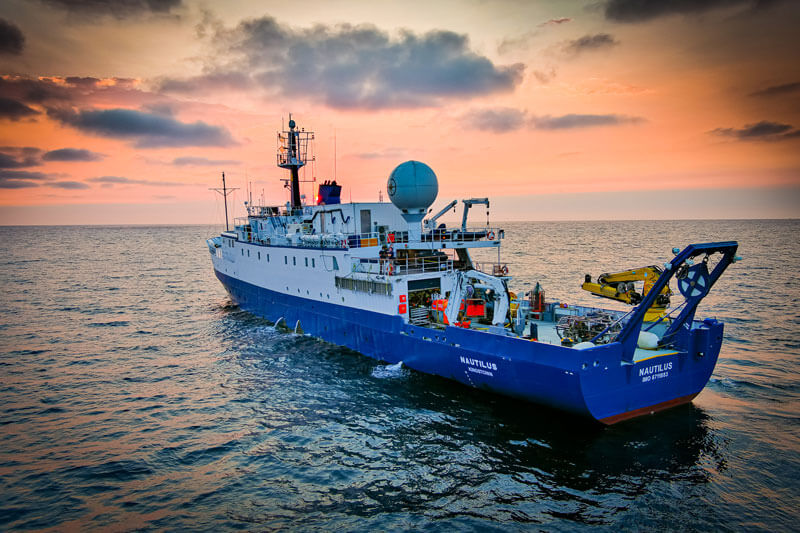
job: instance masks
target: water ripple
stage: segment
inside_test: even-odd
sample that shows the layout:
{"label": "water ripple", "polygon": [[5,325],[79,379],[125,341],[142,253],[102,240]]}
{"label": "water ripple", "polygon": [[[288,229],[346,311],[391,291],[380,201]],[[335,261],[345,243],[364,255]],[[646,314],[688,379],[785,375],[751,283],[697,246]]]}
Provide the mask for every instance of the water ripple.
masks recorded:
{"label": "water ripple", "polygon": [[543,282],[549,298],[592,305],[598,301],[576,289],[585,274],[650,264],[673,245],[738,237],[745,259],[722,278],[700,312],[726,321],[726,341],[713,379],[693,404],[607,429],[566,414],[477,391],[393,365],[385,365],[315,339],[277,331],[269,322],[233,307],[211,271],[204,239],[219,229],[158,227],[0,228],[7,251],[0,274],[4,290],[0,316],[0,520],[1,530],[196,530],[227,529],[492,531],[601,529],[642,530],[794,529],[798,517],[794,502],[798,481],[785,473],[800,470],[800,383],[798,370],[800,278],[797,221],[718,221],[669,223],[629,222],[508,224],[504,247],[514,262],[512,289],[519,293],[536,281]]}

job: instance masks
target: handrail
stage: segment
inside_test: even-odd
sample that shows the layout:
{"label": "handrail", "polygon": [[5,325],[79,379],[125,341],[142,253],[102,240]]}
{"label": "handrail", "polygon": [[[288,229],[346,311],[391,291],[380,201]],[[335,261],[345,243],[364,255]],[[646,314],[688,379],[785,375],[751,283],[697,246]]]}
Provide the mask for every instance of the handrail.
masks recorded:
{"label": "handrail", "polygon": [[448,228],[436,229],[430,230],[422,234],[422,242],[450,241],[463,242],[473,242],[479,240],[497,240],[504,239],[504,229],[497,227],[481,227],[479,228],[467,228],[465,231],[460,228],[446,229]]}
{"label": "handrail", "polygon": [[376,258],[352,257],[352,272],[372,274],[381,274],[391,276],[432,272],[445,272],[452,271],[454,267],[454,261],[448,258],[432,257],[402,258]]}

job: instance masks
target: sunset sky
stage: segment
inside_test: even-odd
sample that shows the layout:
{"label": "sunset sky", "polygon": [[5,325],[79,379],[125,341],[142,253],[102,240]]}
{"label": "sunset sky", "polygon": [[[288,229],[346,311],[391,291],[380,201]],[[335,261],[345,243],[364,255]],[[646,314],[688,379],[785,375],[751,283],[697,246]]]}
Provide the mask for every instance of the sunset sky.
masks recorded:
{"label": "sunset sky", "polygon": [[[410,158],[428,163],[439,176],[438,207],[455,198],[490,196],[494,220],[540,220],[800,217],[800,1],[757,0],[417,1],[196,2],[192,0],[3,0],[0,13],[0,224],[141,224],[221,222],[221,199],[208,188],[218,187],[222,170],[238,190],[235,202],[240,215],[246,183],[270,205],[284,204],[289,198],[280,181],[285,172],[275,166],[276,132],[291,111],[300,126],[316,132],[315,163],[304,172],[307,179],[339,179],[345,200],[376,201],[393,167]],[[311,199],[311,184],[302,191]]]}

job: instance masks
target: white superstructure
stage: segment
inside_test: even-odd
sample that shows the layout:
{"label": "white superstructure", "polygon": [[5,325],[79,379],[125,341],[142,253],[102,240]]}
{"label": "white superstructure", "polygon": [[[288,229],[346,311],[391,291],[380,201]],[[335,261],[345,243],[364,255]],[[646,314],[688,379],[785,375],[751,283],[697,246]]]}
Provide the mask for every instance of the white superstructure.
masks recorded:
{"label": "white superstructure", "polygon": [[[485,199],[464,201],[464,216],[462,226],[451,230],[443,225],[433,228],[437,217],[422,223],[438,192],[436,176],[427,165],[411,160],[398,166],[389,177],[387,189],[392,202],[338,203],[340,188],[335,182],[322,184],[317,200],[321,205],[303,205],[299,194],[293,194],[293,201],[283,206],[246,205],[248,217],[235,220],[234,228],[208,241],[214,267],[218,273],[274,293],[390,315],[401,315],[406,322],[430,323],[437,320],[443,324],[459,322],[458,311],[466,309],[463,300],[480,298],[484,303],[485,325],[503,326],[509,307],[509,294],[502,276],[508,272],[499,264],[490,265],[494,272],[483,273],[475,270],[467,248],[499,248],[504,231],[496,228],[467,228],[466,223],[467,211],[476,202],[488,204]],[[278,165],[292,171],[292,187],[297,187],[296,169],[304,165],[306,146],[314,134],[298,130],[291,120],[290,129],[280,133]],[[436,300],[448,300],[442,314],[430,312]]]}

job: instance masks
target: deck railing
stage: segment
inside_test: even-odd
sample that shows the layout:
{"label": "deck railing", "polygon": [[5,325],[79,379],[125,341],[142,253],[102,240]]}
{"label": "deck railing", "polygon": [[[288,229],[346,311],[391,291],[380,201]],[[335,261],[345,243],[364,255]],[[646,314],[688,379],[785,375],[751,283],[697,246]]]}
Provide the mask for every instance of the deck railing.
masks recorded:
{"label": "deck railing", "polygon": [[[355,233],[320,234],[314,233],[307,228],[296,239],[294,235],[279,235],[271,237],[266,237],[263,230],[259,231],[253,231],[250,218],[236,217],[234,221],[235,231],[244,242],[251,242],[261,244],[279,244],[283,246],[294,246],[304,248],[358,248],[400,244],[409,242],[408,231],[402,231]],[[421,234],[421,242],[472,242],[480,240],[490,241],[504,238],[504,230],[497,228],[468,228],[466,232],[460,229],[438,229]]]}
{"label": "deck railing", "polygon": [[352,258],[352,271],[361,273],[391,275],[399,275],[434,272],[445,272],[454,270],[453,260],[445,257],[420,257],[416,258],[391,258],[387,259],[371,258]]}

